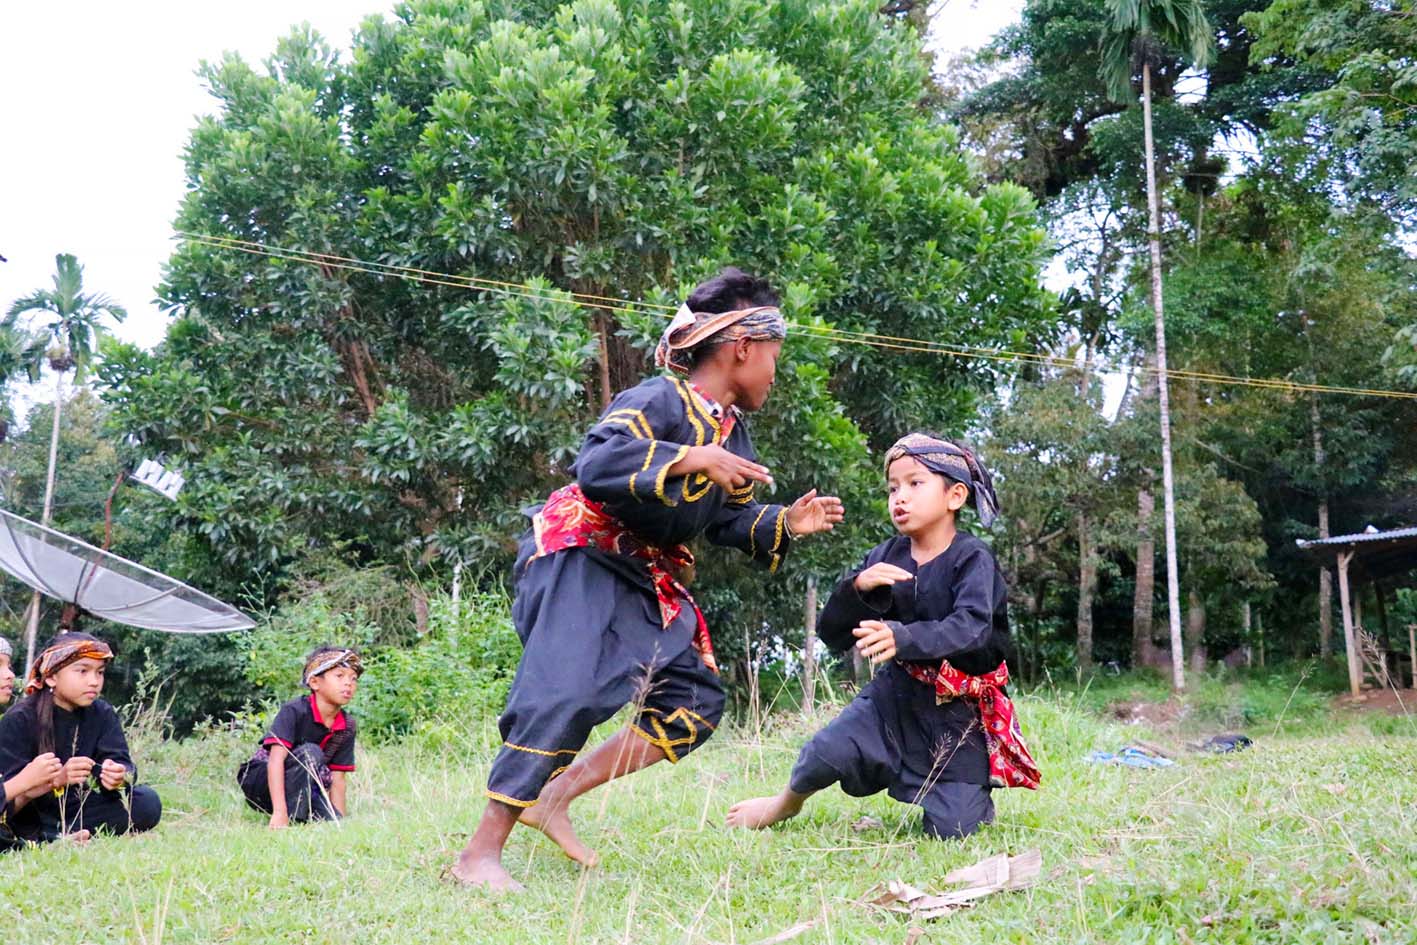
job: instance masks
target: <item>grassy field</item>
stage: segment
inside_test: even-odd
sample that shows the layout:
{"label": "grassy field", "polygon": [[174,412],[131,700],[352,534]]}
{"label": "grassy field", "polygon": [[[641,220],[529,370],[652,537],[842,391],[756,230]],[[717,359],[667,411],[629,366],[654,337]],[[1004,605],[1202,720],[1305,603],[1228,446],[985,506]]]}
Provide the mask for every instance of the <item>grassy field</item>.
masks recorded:
{"label": "grassy field", "polygon": [[[135,738],[139,762],[166,802],[163,824],[151,835],[27,851],[0,858],[0,890],[8,943],[214,942],[753,943],[810,921],[793,943],[902,943],[912,923],[857,903],[871,886],[894,877],[934,891],[945,872],[995,853],[1041,848],[1045,868],[1038,886],[985,899],[975,908],[924,925],[923,943],[1417,942],[1417,781],[1412,776],[1417,727],[1410,718],[1374,719],[1331,713],[1326,696],[1276,680],[1251,685],[1208,683],[1198,688],[1184,728],[1158,731],[1108,721],[1098,710],[1116,700],[1163,697],[1153,684],[1107,679],[1080,692],[1038,692],[1018,699],[1026,733],[1045,772],[1042,791],[997,791],[998,822],[963,843],[925,841],[914,809],[880,796],[861,800],[826,791],[797,820],[765,833],[727,832],[719,826],[730,801],[778,788],[813,720],[779,714],[763,733],[726,730],[678,768],[665,765],[586,797],[572,809],[582,833],[603,855],[601,868],[579,872],[540,835],[520,829],[508,848],[508,865],[529,891],[519,898],[494,898],[439,879],[478,816],[489,749],[485,724],[459,738],[446,726],[424,739],[362,751],[351,794],[355,814],[347,822],[268,833],[259,817],[243,809],[231,774],[252,743],[248,734],[212,733],[180,743]],[[1237,722],[1257,740],[1254,749],[1228,756],[1184,755],[1173,769],[1139,770],[1087,764],[1084,755],[1145,736],[1164,739],[1219,729],[1223,721]],[[850,826],[865,814],[884,825],[859,832]]]}

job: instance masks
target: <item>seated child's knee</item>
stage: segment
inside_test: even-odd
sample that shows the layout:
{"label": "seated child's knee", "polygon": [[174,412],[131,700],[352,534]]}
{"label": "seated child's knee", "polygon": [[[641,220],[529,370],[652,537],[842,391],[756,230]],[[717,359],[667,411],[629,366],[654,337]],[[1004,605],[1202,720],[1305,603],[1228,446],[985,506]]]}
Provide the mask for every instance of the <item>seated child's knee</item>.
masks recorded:
{"label": "seated child's knee", "polygon": [[305,743],[297,746],[290,752],[293,761],[309,771],[317,771],[319,767],[325,763],[324,753],[319,746],[313,743]]}
{"label": "seated child's knee", "polygon": [[158,793],[151,787],[142,785],[132,788],[128,799],[132,831],[144,831],[152,829],[158,825],[162,812],[162,805]]}
{"label": "seated child's knee", "polygon": [[933,792],[936,796],[927,798],[923,820],[924,833],[931,838],[944,840],[959,839],[972,835],[984,825],[992,822],[994,818],[994,807],[989,788],[977,785],[946,783],[937,786]]}

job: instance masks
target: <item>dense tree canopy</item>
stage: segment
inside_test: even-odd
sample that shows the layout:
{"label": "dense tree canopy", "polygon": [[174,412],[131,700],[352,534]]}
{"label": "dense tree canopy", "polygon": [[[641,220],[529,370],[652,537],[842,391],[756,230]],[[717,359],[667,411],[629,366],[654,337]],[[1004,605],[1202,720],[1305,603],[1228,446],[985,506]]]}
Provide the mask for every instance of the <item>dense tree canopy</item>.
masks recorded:
{"label": "dense tree canopy", "polygon": [[[417,0],[363,23],[347,63],[304,28],[283,39],[263,70],[231,57],[201,70],[221,109],[196,127],[186,155],[189,191],[176,224],[180,231],[455,275],[418,282],[347,267],[250,254],[190,238],[173,254],[160,295],[177,320],[157,351],[121,350],[108,358],[103,375],[117,430],[186,469],[188,485],[169,516],[174,529],[200,537],[216,566],[202,578],[231,592],[258,585],[315,551],[338,546],[352,561],[444,575],[451,560],[498,575],[522,526],[518,510],[554,485],[608,391],[639,381],[667,313],[697,280],[730,262],[771,276],[795,325],[768,411],[753,424],[756,444],[777,475],[777,499],[817,486],[846,496],[856,530],[801,547],[803,565],[830,575],[885,527],[869,453],[909,427],[964,428],[980,397],[1011,376],[1006,367],[865,345],[826,328],[988,346],[1030,346],[1051,333],[1049,297],[1038,286],[1045,244],[1028,193],[1014,184],[985,185],[972,171],[954,130],[926,108],[930,73],[917,31],[862,2],[696,0],[680,4],[587,0],[561,5]],[[708,561],[704,583],[710,608],[755,626],[800,624],[800,598]]]}

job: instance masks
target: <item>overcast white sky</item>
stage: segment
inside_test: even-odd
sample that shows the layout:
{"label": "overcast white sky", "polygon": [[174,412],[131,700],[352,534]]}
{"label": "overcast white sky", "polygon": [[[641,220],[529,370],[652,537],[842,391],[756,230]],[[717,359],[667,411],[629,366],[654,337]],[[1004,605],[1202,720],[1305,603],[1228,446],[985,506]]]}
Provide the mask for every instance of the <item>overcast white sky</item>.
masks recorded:
{"label": "overcast white sky", "polygon": [[[347,47],[352,31],[367,14],[390,11],[393,3],[376,0],[244,0],[238,3],[197,0],[142,0],[136,3],[60,0],[48,3],[9,3],[0,28],[0,257],[0,307],[51,282],[55,253],[73,252],[85,267],[85,288],[109,294],[130,312],[118,335],[150,347],[163,338],[167,320],[152,303],[163,263],[170,251],[171,224],[185,187],[181,156],[196,116],[216,111],[194,72],[201,60],[214,60],[230,49],[258,65],[291,26],[307,20],[333,44]],[[937,23],[935,41],[946,50],[980,45],[1017,15],[1023,0],[944,0]]]}

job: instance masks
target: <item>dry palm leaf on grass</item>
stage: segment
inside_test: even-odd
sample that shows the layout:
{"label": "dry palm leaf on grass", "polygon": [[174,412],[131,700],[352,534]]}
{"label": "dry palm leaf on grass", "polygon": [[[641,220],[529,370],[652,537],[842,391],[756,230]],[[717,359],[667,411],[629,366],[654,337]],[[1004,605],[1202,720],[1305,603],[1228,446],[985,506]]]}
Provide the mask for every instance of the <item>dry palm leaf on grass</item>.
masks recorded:
{"label": "dry palm leaf on grass", "polygon": [[933,919],[973,905],[978,899],[997,892],[1014,891],[1033,885],[1041,874],[1042,859],[1040,850],[1032,850],[1015,857],[1002,853],[947,874],[942,881],[948,885],[964,884],[962,888],[938,894],[930,894],[897,879],[876,887],[867,894],[865,904],[910,916],[919,920]]}

